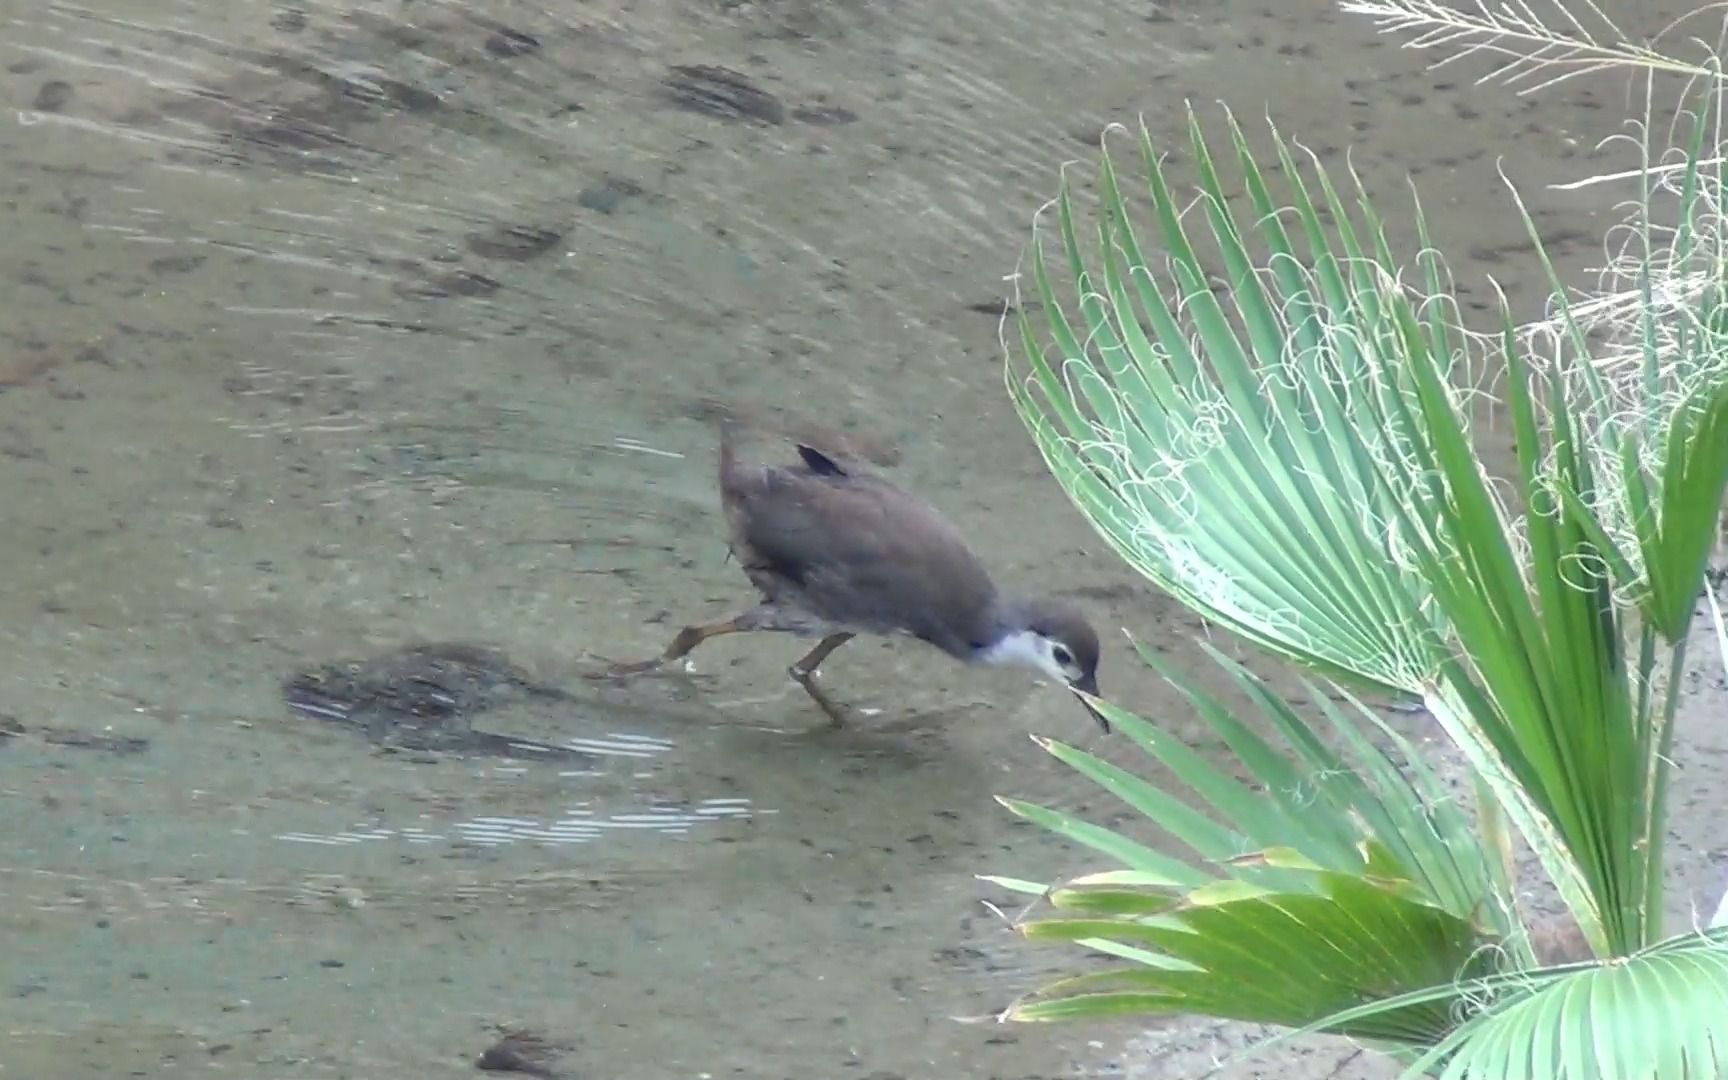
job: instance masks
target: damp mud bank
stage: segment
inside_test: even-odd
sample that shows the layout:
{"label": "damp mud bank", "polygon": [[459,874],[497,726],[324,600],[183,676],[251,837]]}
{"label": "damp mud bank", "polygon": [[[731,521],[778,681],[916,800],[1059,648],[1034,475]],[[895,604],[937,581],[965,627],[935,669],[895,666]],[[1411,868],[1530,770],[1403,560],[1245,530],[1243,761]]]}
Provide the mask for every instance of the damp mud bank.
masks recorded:
{"label": "damp mud bank", "polygon": [[[959,5],[889,0],[611,3],[127,0],[85,6],[0,3],[0,180],[9,216],[0,258],[0,812],[0,1066],[16,1077],[470,1078],[483,1058],[572,1077],[929,1080],[1195,1076],[1261,1033],[1181,1020],[1086,1027],[973,1024],[1039,983],[1096,961],[1019,941],[985,902],[1015,909],[977,873],[1051,878],[1087,867],[1086,857],[1011,819],[992,798],[1012,794],[1110,823],[1122,811],[1053,764],[1026,735],[1054,734],[1128,761],[1061,692],[1006,673],[965,670],[916,645],[858,641],[822,669],[828,688],[871,719],[818,737],[805,696],[784,677],[798,645],[769,638],[713,642],[690,670],[613,686],[581,677],[601,659],[651,655],[682,620],[726,613],[751,595],[727,554],[714,493],[713,401],[767,430],[854,448],[956,520],[1003,583],[1076,599],[1105,633],[1102,679],[1113,698],[1205,746],[1178,698],[1132,660],[1118,626],[1199,671],[1198,622],[1136,578],[1088,530],[1047,475],[1001,388],[999,318],[1034,215],[1069,159],[1092,160],[1104,125],[1143,116],[1156,138],[1180,138],[1180,103],[1221,100],[1353,165],[1390,207],[1412,177],[1470,304],[1489,308],[1488,270],[1533,314],[1543,281],[1495,168],[1518,179],[1564,273],[1590,265],[1611,214],[1601,195],[1544,188],[1607,167],[1596,142],[1620,127],[1621,87],[1580,83],[1521,99],[1404,50],[1321,0],[1123,5],[1017,0]],[[1310,1039],[1230,1075],[1381,1076],[1347,1045]],[[1721,792],[1676,793],[1688,827],[1722,813]],[[1673,14],[1637,5],[1652,30]]]}

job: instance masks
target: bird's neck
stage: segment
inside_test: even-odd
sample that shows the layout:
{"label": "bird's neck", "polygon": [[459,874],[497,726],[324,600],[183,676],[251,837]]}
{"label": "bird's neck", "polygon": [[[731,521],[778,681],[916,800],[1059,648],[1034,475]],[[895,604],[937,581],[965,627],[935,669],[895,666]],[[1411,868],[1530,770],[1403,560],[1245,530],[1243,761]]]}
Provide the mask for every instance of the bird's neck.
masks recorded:
{"label": "bird's neck", "polygon": [[973,655],[976,662],[996,666],[1009,666],[1041,670],[1045,646],[1037,635],[1026,629],[1017,629],[1001,634],[996,640],[976,650]]}
{"label": "bird's neck", "polygon": [[979,644],[973,648],[973,662],[997,666],[1036,667],[1041,648],[1037,639],[1028,629],[1027,602],[1017,597],[998,596],[990,606]]}

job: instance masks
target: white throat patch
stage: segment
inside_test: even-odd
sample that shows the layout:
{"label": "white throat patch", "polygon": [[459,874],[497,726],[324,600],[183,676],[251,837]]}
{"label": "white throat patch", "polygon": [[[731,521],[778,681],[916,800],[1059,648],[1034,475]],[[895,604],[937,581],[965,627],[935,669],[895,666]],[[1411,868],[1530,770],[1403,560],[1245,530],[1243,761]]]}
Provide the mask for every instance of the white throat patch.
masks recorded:
{"label": "white throat patch", "polygon": [[1005,637],[977,654],[979,661],[996,666],[1015,666],[1032,669],[1065,685],[1068,677],[1052,655],[1052,644],[1048,639],[1030,630],[1019,630]]}

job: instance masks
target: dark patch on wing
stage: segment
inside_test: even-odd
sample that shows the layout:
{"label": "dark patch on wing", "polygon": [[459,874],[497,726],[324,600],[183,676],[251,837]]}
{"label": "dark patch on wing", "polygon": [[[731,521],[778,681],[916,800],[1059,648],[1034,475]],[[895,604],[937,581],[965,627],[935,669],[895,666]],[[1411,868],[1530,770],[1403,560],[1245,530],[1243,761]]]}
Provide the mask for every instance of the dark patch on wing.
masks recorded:
{"label": "dark patch on wing", "polygon": [[849,474],[836,462],[819,451],[807,445],[799,444],[797,450],[807,467],[814,473],[821,476],[845,476]]}

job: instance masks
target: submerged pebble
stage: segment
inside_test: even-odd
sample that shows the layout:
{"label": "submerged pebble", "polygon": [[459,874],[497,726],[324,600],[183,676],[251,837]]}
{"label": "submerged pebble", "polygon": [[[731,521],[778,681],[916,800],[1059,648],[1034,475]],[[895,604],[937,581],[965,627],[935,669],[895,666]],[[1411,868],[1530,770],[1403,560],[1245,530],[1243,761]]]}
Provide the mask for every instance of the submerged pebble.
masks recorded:
{"label": "submerged pebble", "polygon": [[727,120],[748,120],[777,125],[785,122],[787,109],[778,97],[756,85],[747,75],[717,65],[674,65],[662,81],[671,101],[682,108]]}
{"label": "submerged pebble", "polygon": [[39,89],[32,102],[32,108],[41,112],[61,112],[74,98],[74,89],[70,83],[62,80],[53,80],[44,83]]}

